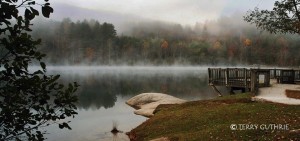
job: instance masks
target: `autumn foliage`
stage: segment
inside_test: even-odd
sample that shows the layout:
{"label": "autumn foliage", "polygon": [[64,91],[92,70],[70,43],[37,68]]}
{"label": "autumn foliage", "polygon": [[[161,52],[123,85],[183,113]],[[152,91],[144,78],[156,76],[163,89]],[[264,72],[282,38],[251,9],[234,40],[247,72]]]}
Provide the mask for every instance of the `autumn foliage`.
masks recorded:
{"label": "autumn foliage", "polygon": [[[238,23],[234,17],[223,17],[217,21],[213,21],[202,24],[198,24],[193,28],[185,28],[177,24],[173,25],[146,25],[133,28],[130,33],[118,35],[113,24],[92,20],[87,20],[74,22],[69,19],[65,19],[61,22],[53,27],[53,32],[43,36],[45,39],[40,50],[48,52],[48,61],[54,64],[61,64],[65,63],[73,65],[89,63],[88,64],[106,65],[109,64],[113,65],[122,64],[154,64],[158,65],[163,64],[195,64],[199,65],[204,64],[219,65],[217,64],[237,65],[241,64],[246,65],[259,64],[263,65],[290,66],[298,66],[300,63],[300,56],[296,53],[299,52],[298,44],[300,40],[293,35],[275,35],[259,31],[255,27],[245,23]],[[40,35],[45,27],[39,27],[40,31],[35,35]]]}

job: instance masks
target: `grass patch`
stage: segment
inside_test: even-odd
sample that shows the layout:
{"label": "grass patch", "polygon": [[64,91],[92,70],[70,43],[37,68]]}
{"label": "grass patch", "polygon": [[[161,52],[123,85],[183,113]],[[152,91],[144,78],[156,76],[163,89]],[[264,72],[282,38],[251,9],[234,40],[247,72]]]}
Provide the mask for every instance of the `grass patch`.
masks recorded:
{"label": "grass patch", "polygon": [[289,130],[300,129],[300,106],[282,105],[283,104],[268,103],[252,102],[250,94],[239,94],[237,95],[232,95],[211,100],[195,101],[179,105],[162,105],[157,108],[155,116],[154,116],[130,132],[135,137],[133,140],[141,141],[145,140],[146,141],[161,137],[167,137],[172,140],[176,141],[221,140],[295,140],[300,139],[300,134],[291,133],[287,130],[263,130],[259,129],[255,130],[231,130],[230,127],[233,124],[247,124],[268,125],[275,124],[288,125]]}
{"label": "grass patch", "polygon": [[286,96],[290,98],[300,99],[300,91],[298,90],[288,90],[288,88],[285,92]]}

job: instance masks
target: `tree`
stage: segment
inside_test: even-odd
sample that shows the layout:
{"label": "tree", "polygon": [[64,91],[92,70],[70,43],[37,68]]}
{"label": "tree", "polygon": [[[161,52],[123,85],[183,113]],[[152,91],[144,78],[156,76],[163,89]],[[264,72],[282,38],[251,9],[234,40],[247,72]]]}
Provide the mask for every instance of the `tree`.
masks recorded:
{"label": "tree", "polygon": [[272,33],[293,33],[300,34],[300,4],[300,0],[282,0],[280,1],[275,1],[273,10],[260,10],[256,8],[252,11],[248,11],[248,12],[246,16],[244,16],[244,20],[251,23],[256,24],[257,27],[261,29],[266,30]]}
{"label": "tree", "polygon": [[86,53],[86,57],[91,63],[92,61],[93,60],[95,56],[95,52],[93,48],[88,47],[88,48],[85,49],[86,51],[85,55]]}
{"label": "tree", "polygon": [[114,39],[116,36],[116,31],[113,24],[111,24],[104,22],[106,23],[103,23],[101,28],[102,28],[101,32],[102,30],[103,41],[106,42],[110,39]]}
{"label": "tree", "polygon": [[[55,123],[59,125],[59,128],[67,128],[71,129],[67,123],[58,121],[77,114],[75,104],[77,97],[73,94],[77,90],[78,84],[74,82],[74,84],[69,84],[69,87],[65,88],[64,85],[58,83],[59,75],[46,75],[46,66],[42,59],[46,55],[37,51],[37,45],[41,43],[41,40],[35,40],[29,35],[32,20],[41,13],[35,8],[41,5],[41,11],[43,16],[48,18],[53,11],[48,0],[44,0],[43,4],[37,3],[33,0],[24,0],[20,1],[16,0],[1,0],[0,3],[0,59],[0,140],[44,140],[43,134],[45,133],[40,131],[40,127],[49,125],[51,123]],[[30,70],[29,65],[34,63],[35,62],[40,63],[40,68],[37,70]],[[25,11],[23,13],[19,11]]]}
{"label": "tree", "polygon": [[169,43],[165,40],[164,40],[161,45],[162,50],[163,49],[167,49],[169,47]]}

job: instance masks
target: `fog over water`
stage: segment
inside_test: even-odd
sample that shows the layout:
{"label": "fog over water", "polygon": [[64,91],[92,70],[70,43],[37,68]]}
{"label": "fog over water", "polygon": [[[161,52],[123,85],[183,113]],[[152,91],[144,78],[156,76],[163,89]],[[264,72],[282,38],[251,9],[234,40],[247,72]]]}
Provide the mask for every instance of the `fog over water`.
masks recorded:
{"label": "fog over water", "polygon": [[190,73],[196,71],[200,71],[207,70],[208,67],[196,66],[145,66],[48,66],[47,69],[49,73],[55,72],[70,73],[74,72],[73,73],[79,72],[82,74],[80,75],[85,75],[86,73],[90,73],[111,74],[126,74],[130,75],[131,74],[148,75],[160,73],[165,74],[185,74]]}
{"label": "fog over water", "polygon": [[[51,141],[59,140],[70,141],[82,141],[80,140],[91,141],[99,140],[101,141],[116,140],[127,141],[129,140],[125,133],[120,133],[116,136],[114,136],[109,132],[112,128],[113,122],[116,122],[120,131],[127,132],[134,128],[146,120],[144,117],[133,114],[134,109],[124,103],[132,97],[141,93],[152,92],[164,93],[188,100],[193,100],[210,99],[217,96],[207,84],[207,67],[179,66],[47,66],[47,74],[60,74],[61,76],[60,80],[62,83],[77,82],[81,85],[76,94],[77,94],[79,99],[78,105],[78,115],[73,119],[68,119],[65,121],[71,121],[70,125],[73,130],[61,130],[55,126],[51,126],[46,129],[50,132],[46,137]],[[38,67],[31,67],[31,69],[38,69]]]}

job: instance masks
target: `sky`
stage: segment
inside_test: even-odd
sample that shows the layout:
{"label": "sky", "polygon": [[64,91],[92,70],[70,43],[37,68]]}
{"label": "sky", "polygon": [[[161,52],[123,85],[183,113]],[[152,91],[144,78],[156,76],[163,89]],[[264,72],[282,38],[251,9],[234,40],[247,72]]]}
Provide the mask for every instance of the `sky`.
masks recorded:
{"label": "sky", "polygon": [[56,18],[69,17],[78,20],[78,19],[91,18],[110,21],[111,20],[126,21],[126,19],[129,21],[133,19],[132,17],[141,19],[163,21],[182,24],[183,25],[192,25],[198,22],[203,22],[206,20],[213,20],[217,19],[221,16],[229,16],[235,13],[246,13],[247,10],[254,9],[256,6],[262,9],[272,9],[275,0],[87,0],[51,0],[54,10],[59,12],[54,12],[53,17]]}

